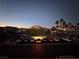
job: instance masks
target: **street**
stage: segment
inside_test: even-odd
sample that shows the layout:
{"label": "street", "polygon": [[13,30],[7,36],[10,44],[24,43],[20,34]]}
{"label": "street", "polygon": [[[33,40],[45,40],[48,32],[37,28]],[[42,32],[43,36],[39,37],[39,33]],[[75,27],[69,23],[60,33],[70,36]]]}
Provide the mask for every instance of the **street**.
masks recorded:
{"label": "street", "polygon": [[20,44],[10,45],[8,44],[0,45],[1,49],[1,56],[7,56],[9,58],[52,58],[58,56],[62,56],[66,55],[77,56],[78,58],[79,54],[79,44],[73,43],[45,43],[41,44]]}

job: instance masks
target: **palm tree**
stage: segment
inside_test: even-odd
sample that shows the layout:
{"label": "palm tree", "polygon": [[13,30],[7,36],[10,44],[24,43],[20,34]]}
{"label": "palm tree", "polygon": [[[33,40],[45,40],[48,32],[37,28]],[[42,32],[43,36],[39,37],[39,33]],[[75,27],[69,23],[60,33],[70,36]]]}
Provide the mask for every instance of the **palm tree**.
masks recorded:
{"label": "palm tree", "polygon": [[65,27],[65,29],[67,29],[66,26],[67,25],[65,21],[63,21],[63,31]]}
{"label": "palm tree", "polygon": [[75,24],[77,25],[77,29],[79,30],[79,23]]}
{"label": "palm tree", "polygon": [[65,23],[62,17],[60,20],[60,27],[63,27],[65,25],[62,23]]}
{"label": "palm tree", "polygon": [[65,27],[67,25],[65,21],[64,20],[63,24]]}
{"label": "palm tree", "polygon": [[71,31],[72,23],[70,22],[68,23],[69,33]]}
{"label": "palm tree", "polygon": [[69,22],[68,25],[70,28],[72,25],[72,23]]}
{"label": "palm tree", "polygon": [[58,27],[59,21],[58,20],[55,22],[56,26],[57,27]]}
{"label": "palm tree", "polygon": [[66,33],[67,31],[68,25],[66,23],[65,28],[66,26]]}
{"label": "palm tree", "polygon": [[56,29],[55,28],[54,25],[51,29],[52,31]]}
{"label": "palm tree", "polygon": [[75,24],[78,26],[79,26],[79,23]]}
{"label": "palm tree", "polygon": [[60,20],[60,22],[63,22],[64,21],[62,17]]}

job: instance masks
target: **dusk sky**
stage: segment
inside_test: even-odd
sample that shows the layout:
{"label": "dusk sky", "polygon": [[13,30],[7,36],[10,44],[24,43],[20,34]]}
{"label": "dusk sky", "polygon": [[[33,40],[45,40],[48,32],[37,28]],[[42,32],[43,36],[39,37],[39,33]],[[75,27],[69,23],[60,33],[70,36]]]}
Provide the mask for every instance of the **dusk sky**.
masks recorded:
{"label": "dusk sky", "polygon": [[53,26],[58,19],[59,21],[62,17],[66,22],[70,22],[75,24],[75,23],[79,22],[79,0],[0,0],[0,26],[10,26],[23,27],[28,28],[34,25],[37,25],[45,27],[51,28],[51,26]]}

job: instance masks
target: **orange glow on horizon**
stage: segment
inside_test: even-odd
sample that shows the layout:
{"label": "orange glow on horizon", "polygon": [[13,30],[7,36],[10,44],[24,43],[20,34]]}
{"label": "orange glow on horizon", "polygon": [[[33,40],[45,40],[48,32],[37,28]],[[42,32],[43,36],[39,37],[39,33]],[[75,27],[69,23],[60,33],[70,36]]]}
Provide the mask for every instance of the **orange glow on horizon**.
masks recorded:
{"label": "orange glow on horizon", "polygon": [[9,26],[20,28],[30,28],[31,26],[30,25],[26,25],[22,24],[23,25],[19,24],[18,25],[16,24],[10,24],[4,23],[0,23],[0,27],[4,27]]}

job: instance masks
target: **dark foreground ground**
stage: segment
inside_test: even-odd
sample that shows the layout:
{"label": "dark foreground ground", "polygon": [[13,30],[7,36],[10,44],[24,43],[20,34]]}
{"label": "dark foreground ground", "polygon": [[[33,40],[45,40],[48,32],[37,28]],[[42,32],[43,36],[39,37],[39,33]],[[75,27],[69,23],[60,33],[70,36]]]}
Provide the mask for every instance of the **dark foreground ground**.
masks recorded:
{"label": "dark foreground ground", "polygon": [[32,44],[28,43],[30,44],[17,44],[13,45],[5,44],[1,45],[0,43],[0,47],[1,49],[0,52],[1,52],[0,55],[2,59],[3,57],[6,58],[52,58],[62,56],[68,56],[68,55],[76,57],[74,58],[79,58],[79,43],[50,43],[36,44]]}

